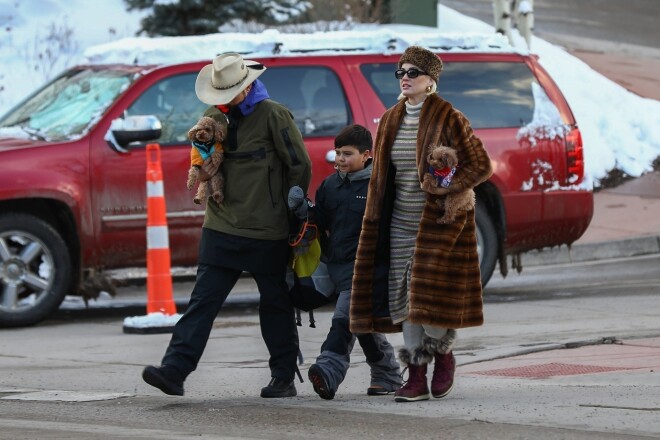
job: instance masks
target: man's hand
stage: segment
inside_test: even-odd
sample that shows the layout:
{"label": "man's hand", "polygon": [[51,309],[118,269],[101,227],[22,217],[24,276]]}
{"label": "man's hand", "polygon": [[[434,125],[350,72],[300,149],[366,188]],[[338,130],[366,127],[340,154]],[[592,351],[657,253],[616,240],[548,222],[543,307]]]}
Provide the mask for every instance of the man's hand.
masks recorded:
{"label": "man's hand", "polygon": [[204,161],[199,171],[199,180],[203,182],[207,181],[217,173],[220,167],[220,163],[215,163],[210,157]]}

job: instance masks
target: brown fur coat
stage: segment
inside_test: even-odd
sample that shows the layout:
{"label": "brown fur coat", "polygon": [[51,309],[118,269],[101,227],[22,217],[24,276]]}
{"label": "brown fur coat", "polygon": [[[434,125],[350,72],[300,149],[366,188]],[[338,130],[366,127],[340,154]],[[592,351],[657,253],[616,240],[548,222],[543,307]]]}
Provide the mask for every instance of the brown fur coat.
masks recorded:
{"label": "brown fur coat", "polygon": [[[448,102],[434,94],[426,98],[421,111],[417,141],[417,163],[420,180],[420,192],[424,174],[428,169],[428,155],[435,146],[444,145],[456,150],[460,165],[449,188],[435,188],[435,194],[427,193],[414,251],[409,298],[409,313],[407,319],[416,324],[426,324],[455,329],[481,325],[483,321],[482,291],[477,250],[474,210],[459,212],[452,223],[438,224],[437,219],[443,215],[442,200],[446,194],[471,189],[489,178],[492,173],[491,163],[480,139],[475,136],[467,119]],[[394,324],[389,316],[387,282],[387,261],[389,254],[389,220],[395,170],[390,161],[391,149],[406,111],[403,100],[384,113],[379,124],[374,149],[373,169],[357,253],[352,286],[350,313],[350,330],[355,333],[400,331],[400,324]]]}

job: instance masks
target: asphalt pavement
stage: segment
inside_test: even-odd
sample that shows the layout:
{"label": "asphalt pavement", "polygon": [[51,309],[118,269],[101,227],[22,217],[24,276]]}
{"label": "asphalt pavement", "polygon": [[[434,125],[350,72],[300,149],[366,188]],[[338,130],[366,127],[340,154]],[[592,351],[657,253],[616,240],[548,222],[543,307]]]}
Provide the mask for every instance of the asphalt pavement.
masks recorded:
{"label": "asphalt pavement", "polygon": [[[208,344],[197,370],[186,379],[184,397],[167,396],[140,380],[142,367],[160,361],[170,336],[166,334],[123,334],[121,318],[111,317],[51,320],[32,327],[0,331],[0,439],[44,439],[95,440],[117,438],[179,439],[183,438],[226,439],[372,439],[416,437],[434,439],[608,439],[625,440],[660,437],[658,396],[660,392],[660,342],[657,321],[660,309],[653,271],[660,266],[660,255],[652,255],[614,260],[530,268],[517,283],[497,279],[494,285],[516,286],[519,292],[554,291],[553,297],[517,295],[511,287],[503,289],[521,299],[486,300],[484,326],[460,330],[455,352],[458,364],[454,390],[446,398],[412,403],[395,403],[392,396],[368,397],[369,367],[359,347],[353,351],[351,368],[334,401],[320,400],[305,377],[331,324],[332,308],[316,310],[317,328],[309,328],[306,314],[299,330],[301,350],[305,358],[299,367],[306,382],[296,382],[298,397],[283,399],[260,399],[259,390],[268,379],[268,354],[260,335],[258,314],[253,309],[225,309],[214,324]],[[620,277],[617,286],[631,286],[623,295],[607,283],[618,272]],[[402,346],[402,334],[391,334],[388,338],[396,348]],[[575,293],[566,295],[552,285],[556,281]]]}

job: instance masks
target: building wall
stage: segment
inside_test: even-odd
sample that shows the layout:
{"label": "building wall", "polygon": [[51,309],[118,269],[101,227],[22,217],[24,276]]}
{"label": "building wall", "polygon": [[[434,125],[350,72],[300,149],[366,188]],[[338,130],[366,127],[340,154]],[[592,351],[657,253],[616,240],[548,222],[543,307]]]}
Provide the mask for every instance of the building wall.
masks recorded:
{"label": "building wall", "polygon": [[437,27],[437,0],[390,0],[391,23],[401,23]]}

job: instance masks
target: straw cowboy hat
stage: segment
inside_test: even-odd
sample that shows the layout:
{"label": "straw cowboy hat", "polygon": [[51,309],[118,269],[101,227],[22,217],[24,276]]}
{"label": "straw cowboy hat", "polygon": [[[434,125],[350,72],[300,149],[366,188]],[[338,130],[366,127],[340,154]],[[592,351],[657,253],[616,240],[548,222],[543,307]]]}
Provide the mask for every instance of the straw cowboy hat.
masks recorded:
{"label": "straw cowboy hat", "polygon": [[242,91],[262,74],[267,69],[264,65],[252,60],[244,60],[240,54],[236,53],[227,53],[215,57],[212,64],[204,66],[199,73],[196,80],[195,89],[197,97],[203,102],[210,105],[220,105],[229,103]]}

